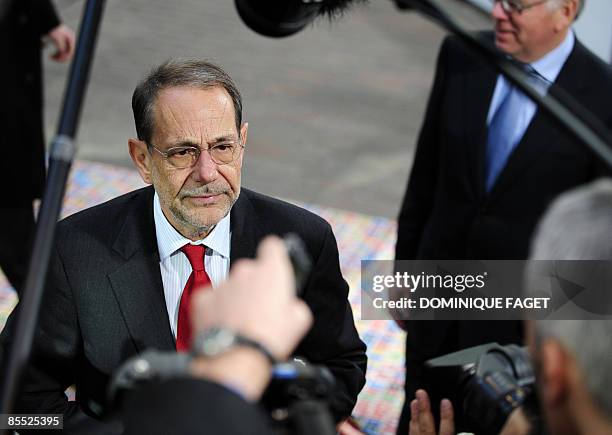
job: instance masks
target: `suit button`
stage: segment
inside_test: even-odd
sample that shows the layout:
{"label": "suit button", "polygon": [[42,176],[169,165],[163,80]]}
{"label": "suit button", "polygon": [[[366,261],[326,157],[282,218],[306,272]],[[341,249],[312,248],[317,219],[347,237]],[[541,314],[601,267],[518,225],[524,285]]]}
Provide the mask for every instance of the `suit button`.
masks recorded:
{"label": "suit button", "polygon": [[29,20],[28,16],[25,14],[21,14],[18,19],[18,20],[20,24],[27,24]]}
{"label": "suit button", "polygon": [[32,84],[34,81],[34,74],[30,73],[26,73],[28,74],[25,74],[25,80],[27,84]]}

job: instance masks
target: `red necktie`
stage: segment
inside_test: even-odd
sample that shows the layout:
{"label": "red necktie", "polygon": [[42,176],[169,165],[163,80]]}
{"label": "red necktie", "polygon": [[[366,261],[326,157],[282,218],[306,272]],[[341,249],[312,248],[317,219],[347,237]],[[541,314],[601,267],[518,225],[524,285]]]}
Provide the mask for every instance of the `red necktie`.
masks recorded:
{"label": "red necktie", "polygon": [[190,317],[191,317],[191,301],[195,290],[205,286],[210,285],[210,280],[205,270],[204,265],[205,246],[187,244],[181,248],[182,252],[186,255],[192,267],[192,271],[184,288],[180,301],[178,319],[176,342],[176,347],[177,351],[187,351],[191,348],[192,332]]}

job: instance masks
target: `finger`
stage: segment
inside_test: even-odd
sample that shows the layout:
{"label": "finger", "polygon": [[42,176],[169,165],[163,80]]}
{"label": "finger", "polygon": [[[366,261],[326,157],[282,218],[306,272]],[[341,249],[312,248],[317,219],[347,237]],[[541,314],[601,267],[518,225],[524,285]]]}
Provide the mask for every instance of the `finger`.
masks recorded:
{"label": "finger", "polygon": [[51,59],[55,60],[56,61],[60,61],[60,58],[62,53],[60,49],[58,48],[57,48],[57,44],[53,44],[56,46],[56,48],[55,52],[51,55]]}
{"label": "finger", "polygon": [[62,51],[58,50],[57,52],[54,56],[54,60],[55,60],[58,62],[65,62],[69,57],[69,55],[66,49],[66,47],[64,47]]}
{"label": "finger", "polygon": [[[258,248],[258,258],[262,263],[262,267],[279,278],[277,282],[286,285],[290,292],[285,294],[289,296],[294,294],[295,288],[293,270],[286,247],[282,239],[275,236],[267,236],[260,244]],[[280,286],[282,289],[284,286]]]}
{"label": "finger", "polygon": [[236,280],[240,280],[244,278],[249,278],[254,271],[255,273],[255,261],[251,259],[245,259],[247,258],[237,260],[232,267],[230,272],[229,279],[234,281]]}
{"label": "finger", "polygon": [[74,53],[75,47],[75,37],[73,33],[69,32],[67,36],[67,51],[66,49],[67,54],[67,58],[71,58]]}
{"label": "finger", "polygon": [[345,421],[343,421],[336,426],[336,432],[340,435],[365,435],[360,430],[352,426],[349,422]]}
{"label": "finger", "polygon": [[416,399],[413,399],[410,404],[410,408],[411,416],[409,424],[409,435],[420,435],[419,425],[418,420],[419,417],[418,404]]}
{"label": "finger", "polygon": [[71,43],[70,36],[67,34],[62,34],[61,37],[61,50],[59,54],[58,61],[63,62],[64,62],[70,58],[72,49],[71,47]]}
{"label": "finger", "polygon": [[257,257],[266,263],[273,263],[275,264],[279,261],[283,261],[289,262],[287,251],[283,242],[279,237],[275,236],[266,236],[260,244],[257,251]]}
{"label": "finger", "polygon": [[454,426],[454,413],[453,409],[452,404],[448,399],[442,399],[440,406],[440,413],[441,417],[440,422],[440,428],[439,435],[454,435],[455,431]]}
{"label": "finger", "polygon": [[57,50],[60,55],[64,54],[66,50],[66,46],[67,42],[64,34],[60,33],[52,40],[56,43],[55,44]]}
{"label": "finger", "polygon": [[424,390],[420,389],[416,393],[418,407],[419,413],[419,420],[418,418],[420,432],[424,435],[429,435],[430,434],[435,435],[435,422],[432,414],[428,395]]}

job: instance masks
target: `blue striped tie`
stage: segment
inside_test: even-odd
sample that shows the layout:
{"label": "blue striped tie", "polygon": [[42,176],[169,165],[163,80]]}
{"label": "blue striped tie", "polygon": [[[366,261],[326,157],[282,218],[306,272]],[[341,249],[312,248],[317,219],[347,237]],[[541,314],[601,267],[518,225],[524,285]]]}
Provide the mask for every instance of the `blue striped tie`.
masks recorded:
{"label": "blue striped tie", "polygon": [[505,166],[509,157],[516,146],[518,141],[514,140],[514,133],[521,115],[521,103],[524,102],[523,95],[520,91],[513,86],[509,86],[503,99],[492,119],[490,123],[488,131],[487,152],[486,191],[490,192],[494,184],[500,173]]}
{"label": "blue striped tie", "polygon": [[[489,125],[487,145],[486,191],[490,192],[499,175],[505,166],[512,152],[520,141],[521,137],[514,137],[526,100],[524,94],[514,86],[509,85],[501,103],[498,107]],[[540,95],[545,95],[552,83],[530,65],[513,60],[512,61],[516,66],[528,75],[529,83]]]}

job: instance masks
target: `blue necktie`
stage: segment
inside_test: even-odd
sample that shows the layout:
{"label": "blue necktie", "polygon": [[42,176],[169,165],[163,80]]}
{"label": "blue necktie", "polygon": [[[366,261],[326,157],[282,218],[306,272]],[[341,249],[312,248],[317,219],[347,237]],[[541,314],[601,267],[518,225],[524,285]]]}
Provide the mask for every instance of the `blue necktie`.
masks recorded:
{"label": "blue necktie", "polygon": [[503,99],[492,119],[490,123],[488,131],[487,152],[486,191],[490,192],[496,180],[506,164],[509,157],[517,144],[514,134],[521,114],[521,103],[524,102],[522,93],[513,86],[509,86]]}
{"label": "blue necktie", "polygon": [[[486,191],[490,192],[499,175],[505,166],[510,155],[521,139],[521,136],[516,137],[516,131],[527,100],[524,94],[514,86],[509,85],[501,103],[497,109],[489,125],[487,146]],[[529,84],[544,96],[552,83],[530,65],[513,60],[514,64],[528,75]]]}

